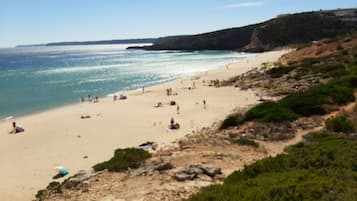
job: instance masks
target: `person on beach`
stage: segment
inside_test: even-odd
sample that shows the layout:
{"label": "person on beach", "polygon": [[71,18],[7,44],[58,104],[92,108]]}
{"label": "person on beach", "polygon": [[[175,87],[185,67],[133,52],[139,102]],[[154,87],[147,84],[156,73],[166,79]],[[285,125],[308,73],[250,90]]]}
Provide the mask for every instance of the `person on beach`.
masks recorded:
{"label": "person on beach", "polygon": [[13,134],[14,134],[22,132],[24,132],[24,128],[21,126],[16,124],[16,122],[12,122],[13,129],[8,133]]}
{"label": "person on beach", "polygon": [[204,98],[203,103],[204,109],[208,108],[207,107],[206,104],[206,100]]}
{"label": "person on beach", "polygon": [[177,115],[181,114],[180,113],[180,107],[177,103]]}
{"label": "person on beach", "polygon": [[153,107],[158,108],[163,106],[162,102],[159,102]]}
{"label": "person on beach", "polygon": [[170,94],[170,92],[168,88],[167,87],[166,92],[167,96],[171,95]]}
{"label": "person on beach", "polygon": [[180,127],[180,126],[177,122],[176,124],[173,118],[171,118],[170,122],[170,126],[169,124],[168,128],[173,130],[181,128]]}
{"label": "person on beach", "polygon": [[170,123],[172,126],[174,123],[174,118],[171,118]]}
{"label": "person on beach", "polygon": [[145,87],[143,85],[142,89],[142,93],[146,92],[145,91]]}

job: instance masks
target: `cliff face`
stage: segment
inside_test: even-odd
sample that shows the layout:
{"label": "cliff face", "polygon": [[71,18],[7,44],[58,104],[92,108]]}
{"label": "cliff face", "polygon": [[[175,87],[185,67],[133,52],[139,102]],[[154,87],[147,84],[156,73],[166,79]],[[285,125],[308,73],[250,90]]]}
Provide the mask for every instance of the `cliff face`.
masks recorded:
{"label": "cliff face", "polygon": [[352,22],[343,21],[338,17],[334,15],[328,15],[328,13],[304,13],[302,14],[298,14],[288,15],[263,23],[263,25],[256,28],[252,36],[250,44],[242,49],[247,50],[270,50],[279,47],[288,45],[305,43],[326,38],[330,38],[349,33],[356,29],[356,23]]}
{"label": "cliff face", "polygon": [[157,42],[152,46],[147,47],[144,49],[153,50],[214,50],[230,50],[235,49],[238,47],[243,47],[249,44],[251,36],[253,32],[259,25],[258,24],[237,28],[227,29],[203,34],[187,36],[182,36],[170,37],[163,40]]}
{"label": "cliff face", "polygon": [[287,15],[283,15],[268,21],[259,24],[255,24],[243,27],[227,29],[213,32],[195,35],[175,36],[163,38],[155,43],[151,46],[144,47],[144,49],[151,50],[235,50],[253,52],[267,51],[279,47],[310,42],[315,40],[319,40],[325,38],[329,38],[354,32],[357,28],[356,13],[357,9],[348,9],[348,18],[344,15],[340,15],[341,10],[329,11],[324,11],[303,13]]}

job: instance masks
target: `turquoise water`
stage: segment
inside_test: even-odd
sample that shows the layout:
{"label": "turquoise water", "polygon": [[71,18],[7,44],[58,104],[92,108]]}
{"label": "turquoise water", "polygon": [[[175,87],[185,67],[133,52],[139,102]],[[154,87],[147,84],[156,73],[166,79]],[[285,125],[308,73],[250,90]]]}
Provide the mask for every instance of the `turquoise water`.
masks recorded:
{"label": "turquoise water", "polygon": [[112,93],[138,88],[163,82],[184,76],[222,66],[233,61],[247,56],[246,54],[226,51],[196,51],[192,52],[178,51],[158,51],[126,50],[126,45],[103,45],[99,46],[73,46],[39,47],[8,48],[0,50],[0,119],[11,116],[17,116],[72,103],[78,102],[81,97],[85,97],[89,94],[93,96],[105,96]]}

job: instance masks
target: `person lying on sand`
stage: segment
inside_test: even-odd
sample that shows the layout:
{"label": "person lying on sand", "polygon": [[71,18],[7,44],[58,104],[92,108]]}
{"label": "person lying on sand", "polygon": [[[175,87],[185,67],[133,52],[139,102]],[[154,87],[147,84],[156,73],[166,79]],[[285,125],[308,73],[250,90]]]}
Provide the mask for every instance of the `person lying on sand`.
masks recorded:
{"label": "person lying on sand", "polygon": [[8,133],[13,134],[14,134],[22,132],[24,132],[24,128],[21,126],[16,124],[16,122],[12,122],[13,129]]}
{"label": "person lying on sand", "polygon": [[86,114],[85,115],[81,115],[81,119],[86,119],[91,118],[91,116]]}
{"label": "person lying on sand", "polygon": [[127,96],[126,95],[122,95],[122,93],[119,97],[120,100],[126,100],[127,98]]}
{"label": "person lying on sand", "polygon": [[158,102],[154,107],[158,108],[163,106],[162,102]]}

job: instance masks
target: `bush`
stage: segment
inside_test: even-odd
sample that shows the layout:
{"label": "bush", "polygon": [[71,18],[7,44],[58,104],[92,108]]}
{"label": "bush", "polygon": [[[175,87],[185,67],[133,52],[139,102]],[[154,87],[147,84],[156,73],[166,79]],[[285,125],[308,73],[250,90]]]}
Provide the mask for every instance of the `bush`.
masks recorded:
{"label": "bush", "polygon": [[338,116],[340,117],[336,117],[328,118],[325,122],[326,128],[331,131],[336,132],[340,132],[347,133],[354,132],[355,130],[355,128],[352,122],[345,117],[343,116]]}
{"label": "bush", "polygon": [[282,99],[280,103],[286,107],[289,108],[297,114],[305,116],[326,114],[326,112],[323,106],[326,105],[341,105],[350,102],[354,101],[353,89],[348,81],[352,81],[350,80],[341,80],[335,81],[325,85],[321,85],[313,88],[305,92],[290,95]]}
{"label": "bush", "polygon": [[258,105],[247,111],[246,115],[245,116],[245,120],[249,121],[252,120],[256,120],[262,122],[279,122],[290,121],[294,120],[298,117],[294,112],[278,103],[274,102],[265,102]]}
{"label": "bush", "polygon": [[286,66],[288,67],[281,66],[283,67],[276,67],[269,70],[266,72],[273,78],[277,78],[282,76],[288,73],[294,69],[296,67],[292,66]]}
{"label": "bush", "polygon": [[46,188],[47,189],[42,189],[38,191],[35,197],[36,197],[38,201],[42,201],[46,200],[47,197],[51,194],[59,194],[63,193],[61,184],[58,182],[52,181],[54,182],[50,182]]}
{"label": "bush", "polygon": [[242,201],[248,201],[252,200],[259,201],[306,200],[327,201],[331,200],[342,201],[353,201],[357,192],[357,162],[357,142],[348,140],[327,132],[320,132],[308,136],[305,140],[304,145],[294,146],[287,150],[287,154],[281,154],[274,158],[268,158],[257,162],[249,166],[240,171],[236,171],[227,178],[222,185],[214,185],[206,187],[200,192],[190,197],[188,201],[204,201],[208,200],[231,201],[237,200]]}
{"label": "bush", "polygon": [[246,138],[240,138],[236,140],[235,139],[234,143],[241,145],[251,146],[255,148],[258,148],[259,146],[260,145],[253,140],[250,140]]}
{"label": "bush", "polygon": [[118,172],[127,170],[129,168],[138,168],[142,162],[151,157],[151,154],[145,150],[133,148],[127,148],[125,149],[119,149],[115,150],[114,155],[110,160],[97,164],[92,168],[96,171],[100,171],[106,169],[110,171],[114,171]]}
{"label": "bush", "polygon": [[222,129],[226,129],[230,127],[234,127],[239,125],[243,123],[244,121],[244,116],[242,114],[238,113],[234,114],[232,114],[227,117],[222,123],[219,129],[224,130]]}

